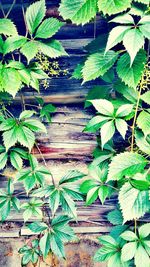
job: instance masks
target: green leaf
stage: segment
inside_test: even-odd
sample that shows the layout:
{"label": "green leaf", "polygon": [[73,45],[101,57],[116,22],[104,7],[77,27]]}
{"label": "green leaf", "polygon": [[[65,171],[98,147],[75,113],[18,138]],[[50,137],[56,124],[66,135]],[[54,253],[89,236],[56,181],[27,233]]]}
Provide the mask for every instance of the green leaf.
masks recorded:
{"label": "green leaf", "polygon": [[36,43],[37,42],[32,41],[28,41],[30,42],[25,43],[22,47],[20,51],[27,59],[29,64],[30,61],[32,60],[30,59],[34,59],[38,51],[38,47]]}
{"label": "green leaf", "polygon": [[84,82],[91,81],[89,80],[94,80],[99,77],[104,75],[113,65],[117,59],[118,55],[117,53],[111,50],[105,54],[101,52],[90,55],[86,61],[82,71],[83,77]]}
{"label": "green leaf", "polygon": [[72,78],[79,79],[79,80],[82,79],[82,71],[84,64],[85,63],[80,63],[82,64],[77,64],[77,65],[74,70],[72,76]]}
{"label": "green leaf", "polygon": [[27,209],[23,212],[23,216],[24,222],[26,222],[30,219],[28,218],[31,218],[33,214],[32,209]]}
{"label": "green leaf", "polygon": [[138,146],[141,151],[149,155],[150,155],[150,142],[148,142],[148,139],[147,141],[143,133],[139,131],[136,131],[135,134],[136,145]]}
{"label": "green leaf", "polygon": [[23,255],[22,260],[22,265],[26,265],[31,261],[32,255],[30,251],[31,250],[28,251]]}
{"label": "green leaf", "polygon": [[14,197],[11,198],[11,203],[14,209],[19,212],[20,210],[20,202],[18,198]]}
{"label": "green leaf", "polygon": [[25,110],[22,112],[21,113],[19,117],[20,120],[23,120],[29,118],[33,116],[34,113],[35,115],[35,111],[33,110]]}
{"label": "green leaf", "polygon": [[41,22],[43,19],[45,15],[46,11],[45,1],[43,0],[39,0],[41,1],[38,1],[34,3],[27,8],[26,14],[26,18],[27,26],[29,30],[29,31],[32,35],[35,31],[35,30]]}
{"label": "green leaf", "polygon": [[64,49],[61,43],[62,42],[60,42],[56,40],[52,40],[46,43],[39,42],[39,41],[37,42],[39,50],[45,55],[51,58],[56,58],[62,56],[66,56],[67,54]]}
{"label": "green leaf", "polygon": [[17,31],[16,27],[13,22],[9,19],[5,18],[1,19],[0,20],[0,34],[3,34],[9,36],[13,35],[17,35],[18,34]]}
{"label": "green leaf", "polygon": [[13,68],[19,70],[21,70],[25,68],[25,65],[21,62],[13,60],[9,61],[9,63],[5,66],[8,68]]}
{"label": "green leaf", "polygon": [[121,119],[116,119],[115,121],[116,127],[119,133],[120,133],[123,138],[124,140],[125,138],[125,137],[128,127],[127,122],[126,124],[125,120]]}
{"label": "green leaf", "polygon": [[4,42],[2,36],[0,36],[0,53],[4,54],[3,53],[3,46]]}
{"label": "green leaf", "polygon": [[[91,102],[88,100],[101,99],[108,99],[110,92],[110,91],[112,87],[110,86],[111,87],[104,85],[100,85],[102,86],[94,86],[93,89],[91,89],[88,93],[86,97],[85,108],[89,107],[90,105],[91,107]],[[106,74],[108,74],[107,72]]]}
{"label": "green leaf", "polygon": [[97,52],[104,50],[106,47],[108,37],[108,33],[104,32],[106,33],[101,32],[103,33],[99,33],[101,34],[93,40],[84,47],[85,50],[91,54]]}
{"label": "green leaf", "polygon": [[113,47],[115,46],[123,40],[125,33],[129,31],[131,28],[131,26],[118,26],[114,28],[113,28],[110,33],[108,39],[106,49],[105,51],[107,52],[109,50]]}
{"label": "green leaf", "polygon": [[146,103],[150,105],[150,91],[145,92],[147,93],[142,94],[140,98]]}
{"label": "green leaf", "polygon": [[93,188],[92,188],[88,191],[86,201],[86,205],[91,205],[94,201],[95,203],[95,201],[98,197],[98,191],[99,187],[98,186]]}
{"label": "green leaf", "polygon": [[87,194],[89,190],[90,189],[94,187],[95,187],[95,181],[91,180],[87,180],[83,182],[80,187],[80,191],[84,194]]}
{"label": "green leaf", "polygon": [[126,53],[119,58],[117,65],[117,71],[118,75],[122,81],[130,87],[136,88],[138,84],[140,81],[142,74],[144,70],[144,65],[146,62],[146,56],[145,51],[141,49],[138,53],[132,65],[132,67],[130,67],[130,56]]}
{"label": "green leaf", "polygon": [[107,218],[110,223],[114,225],[122,225],[123,221],[123,217],[122,216],[121,211],[116,209],[117,210],[114,210],[108,213]]}
{"label": "green leaf", "polygon": [[84,131],[92,132],[95,133],[104,123],[110,119],[110,117],[107,117],[98,115],[98,116],[93,117],[88,123],[84,129]]}
{"label": "green leaf", "polygon": [[102,187],[101,185],[98,191],[98,195],[100,200],[103,205],[106,199],[109,195],[109,189],[106,185],[102,185]]}
{"label": "green leaf", "polygon": [[68,0],[62,0],[59,9],[59,11],[62,17],[66,20],[70,19],[72,22],[78,25],[80,24],[84,24],[88,22],[93,18],[95,17],[97,10],[97,1],[95,0],[74,0],[71,2]]}
{"label": "green leaf", "polygon": [[113,121],[108,121],[110,122],[106,122],[101,128],[101,137],[102,149],[103,149],[105,144],[112,138],[115,132],[115,128],[114,123]]}
{"label": "green leaf", "polygon": [[27,127],[31,130],[35,132],[42,132],[47,133],[47,129],[46,129],[45,125],[38,120],[34,119],[28,119],[26,120],[22,123],[22,124]]}
{"label": "green leaf", "polygon": [[59,184],[61,184],[73,182],[77,181],[81,179],[86,175],[82,173],[77,170],[72,170],[74,171],[70,171],[64,176],[60,179]]}
{"label": "green leaf", "polygon": [[148,190],[150,187],[150,182],[149,182],[144,179],[143,180],[141,179],[142,180],[135,179],[131,179],[130,182],[131,185],[136,188],[140,190],[140,191],[144,190]]}
{"label": "green leaf", "polygon": [[4,145],[6,149],[7,152],[9,148],[15,145],[17,141],[16,129],[15,127],[10,130],[3,133],[3,139]]}
{"label": "green leaf", "polygon": [[143,244],[144,242],[144,247],[149,256],[150,256],[150,241],[144,240]]}
{"label": "green leaf", "polygon": [[63,192],[61,192],[61,201],[63,210],[65,211],[67,215],[70,215],[76,218],[77,216],[75,203],[69,195],[68,193],[63,190]]}
{"label": "green leaf", "polygon": [[143,225],[139,227],[139,234],[140,238],[143,238],[141,239],[145,238],[150,235],[150,223],[145,223],[147,224],[143,224]]}
{"label": "green leaf", "polygon": [[101,235],[98,239],[102,245],[103,244],[105,246],[115,249],[116,249],[117,245],[117,243],[114,238],[109,235]]}
{"label": "green leaf", "polygon": [[21,81],[28,86],[29,86],[31,77],[30,73],[28,69],[21,69],[23,70],[18,70],[18,72],[20,76]]}
{"label": "green leaf", "polygon": [[12,129],[16,124],[16,122],[14,118],[9,118],[3,121],[2,122],[0,125],[0,131],[4,131]]}
{"label": "green leaf", "polygon": [[135,2],[134,4],[133,2],[131,8],[129,12],[131,15],[137,16],[141,16],[140,17],[144,16],[144,15],[147,10],[147,6],[143,4],[137,3]]}
{"label": "green leaf", "polygon": [[123,11],[124,11],[131,6],[131,2],[133,1],[129,0],[124,1],[120,0],[117,1],[113,0],[98,0],[98,3],[99,11],[101,11],[105,14],[111,15],[114,14],[119,13]]}
{"label": "green leaf", "polygon": [[136,91],[131,87],[130,88],[124,84],[124,83],[119,80],[114,84],[114,89],[118,92],[123,95],[123,97],[127,99],[129,101],[134,104],[137,102],[138,92]]}
{"label": "green leaf", "polygon": [[[145,24],[150,23],[150,19],[149,14],[147,15],[142,16],[142,17],[138,23],[138,25],[141,24]],[[145,11],[145,13],[146,13],[146,12]]]}
{"label": "green leaf", "polygon": [[14,36],[16,37],[11,37],[7,38],[5,42],[4,43],[3,48],[3,52],[5,55],[18,49],[24,45],[26,43],[27,39],[26,37],[22,36]]}
{"label": "green leaf", "polygon": [[139,115],[137,119],[137,123],[138,127],[142,130],[145,136],[149,135],[150,133],[150,114],[148,112],[142,111]]}
{"label": "green leaf", "polygon": [[149,192],[147,191],[141,191],[131,186],[130,183],[126,182],[122,187],[119,194],[119,201],[120,205],[123,215],[124,219],[124,223],[131,220],[140,218],[140,217],[144,216],[144,215],[149,209],[150,202],[149,201]]}
{"label": "green leaf", "polygon": [[14,151],[19,154],[22,159],[28,159],[28,154],[25,150],[21,148],[16,147],[11,150]]}
{"label": "green leaf", "polygon": [[94,256],[94,261],[96,262],[100,262],[107,261],[113,254],[114,256],[114,249],[110,248],[102,247],[101,248],[97,250]]}
{"label": "green leaf", "polygon": [[[139,154],[131,152],[123,152],[125,153],[121,153],[114,157],[112,161],[109,166],[108,180],[118,180],[125,176],[125,175],[129,176],[137,173],[143,170],[147,163],[147,161],[144,157]],[[119,166],[118,164],[119,161]]]}
{"label": "green leaf", "polygon": [[144,43],[144,39],[143,35],[140,31],[139,29],[135,28],[134,29],[130,29],[129,31],[125,33],[123,40],[123,43],[126,49],[129,54],[131,59],[131,63],[130,66],[132,65],[135,58],[139,50],[143,47]]}
{"label": "green leaf", "polygon": [[8,92],[10,94],[14,97],[21,87],[21,83],[20,76],[17,70],[9,68],[4,68],[2,74],[3,77],[2,84],[4,91]]}
{"label": "green leaf", "polygon": [[92,100],[90,101],[98,112],[104,115],[106,115],[112,117],[114,113],[114,108],[111,102],[105,99],[100,99],[98,100]]}
{"label": "green leaf", "polygon": [[120,106],[116,113],[116,117],[120,117],[118,118],[127,116],[132,112],[133,108],[133,105],[131,104],[127,104]]}
{"label": "green leaf", "polygon": [[39,243],[40,249],[45,259],[48,254],[50,250],[50,238],[51,240],[50,235],[47,231],[42,238],[41,238]]}
{"label": "green leaf", "polygon": [[46,18],[38,28],[35,35],[35,38],[41,38],[46,39],[52,37],[61,27],[62,25],[63,27],[64,23],[59,21],[58,19],[54,18],[48,18],[47,20]]}
{"label": "green leaf", "polygon": [[134,24],[134,20],[132,16],[130,14],[126,13],[127,14],[120,15],[114,18],[110,21],[108,22],[111,22],[123,24]]}
{"label": "green leaf", "polygon": [[13,151],[11,151],[10,156],[10,160],[12,165],[15,169],[20,170],[22,167],[23,163],[21,158],[18,153],[17,153]]}
{"label": "green leaf", "polygon": [[17,129],[16,134],[18,142],[22,145],[28,148],[29,148],[30,152],[35,142],[35,137],[32,131],[26,127],[24,126],[20,127],[20,125]]}
{"label": "green leaf", "polygon": [[58,216],[53,218],[52,223],[51,221],[51,225],[54,227],[52,228],[56,227],[65,226],[70,220],[68,216],[64,215],[63,216],[61,215]]}
{"label": "green leaf", "polygon": [[119,236],[122,238],[126,241],[136,241],[138,239],[137,235],[133,232],[129,230],[128,230],[124,232]]}
{"label": "green leaf", "polygon": [[0,154],[0,170],[4,169],[5,165],[6,166],[8,155],[6,152],[4,152]]}
{"label": "green leaf", "polygon": [[8,199],[7,201],[6,199],[5,204],[0,211],[0,214],[2,222],[5,221],[9,214],[10,213],[11,203]]}
{"label": "green leaf", "polygon": [[56,212],[59,206],[60,200],[60,195],[59,190],[54,189],[50,195],[49,201],[50,207],[52,211],[53,216]]}
{"label": "green leaf", "polygon": [[51,122],[51,113],[55,112],[56,111],[56,107],[54,105],[50,104],[46,105],[44,105],[40,111],[40,118],[44,118],[45,117],[48,122]]}
{"label": "green leaf", "polygon": [[29,223],[28,227],[31,231],[35,233],[39,233],[47,229],[48,227],[45,223],[41,222],[34,222],[30,224]]}
{"label": "green leaf", "polygon": [[108,262],[108,267],[115,267],[113,266],[118,267],[128,267],[128,265],[124,265],[126,264],[121,261],[121,256],[120,252],[117,252],[113,255],[112,255]]}
{"label": "green leaf", "polygon": [[60,258],[64,258],[65,260],[65,253],[63,244],[61,240],[62,239],[57,238],[59,237],[57,236],[52,235],[51,238],[51,242],[50,246],[51,244],[51,249],[54,254]]}
{"label": "green leaf", "polygon": [[149,0],[135,0],[135,2],[143,3],[144,4],[148,5],[149,4]]}
{"label": "green leaf", "polygon": [[150,39],[150,34],[149,23],[145,23],[145,24],[139,26],[139,29],[145,37],[146,38]]}
{"label": "green leaf", "polygon": [[140,243],[136,251],[135,256],[135,262],[134,260],[136,267],[149,267],[150,260],[149,256],[144,248]]}

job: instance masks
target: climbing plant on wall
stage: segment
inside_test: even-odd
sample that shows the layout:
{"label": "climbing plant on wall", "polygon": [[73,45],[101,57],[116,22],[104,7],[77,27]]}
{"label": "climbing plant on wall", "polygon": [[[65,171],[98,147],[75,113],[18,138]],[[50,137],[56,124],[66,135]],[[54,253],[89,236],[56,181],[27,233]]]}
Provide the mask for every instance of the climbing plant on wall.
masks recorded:
{"label": "climbing plant on wall", "polygon": [[[53,38],[54,34],[65,24],[55,18],[45,18],[46,5],[44,0],[33,3],[27,8],[26,13],[23,8],[23,16],[26,28],[26,32],[24,36],[20,35],[17,30],[15,23],[8,18],[12,8],[5,14],[3,9],[4,18],[0,18],[0,132],[1,136],[0,155],[0,165],[1,175],[6,176],[8,180],[6,190],[0,190],[0,218],[2,223],[6,220],[13,210],[22,213],[24,222],[28,228],[36,238],[31,240],[18,251],[22,254],[22,266],[26,266],[30,262],[34,264],[38,264],[50,254],[60,257],[65,258],[64,243],[76,239],[75,235],[72,229],[68,224],[71,219],[77,217],[76,210],[75,200],[82,200],[83,198],[76,181],[81,179],[84,175],[78,171],[71,171],[61,178],[58,184],[55,181],[55,177],[53,177],[41,152],[36,139],[38,133],[42,133],[47,134],[46,126],[51,120],[51,115],[56,109],[52,104],[45,104],[40,95],[40,80],[46,80],[52,74],[53,66],[48,60],[62,56],[67,55],[61,43]],[[24,98],[24,91],[29,87],[36,91],[39,95],[36,99],[37,105],[26,102]],[[17,99],[22,105],[22,110],[20,114],[12,108]],[[42,163],[37,160],[34,154],[33,147],[37,148],[43,159]],[[5,170],[10,166],[15,170],[15,175]],[[36,222],[28,223],[33,215],[37,220]],[[20,200],[19,196],[26,196],[26,202]],[[15,189],[18,183],[21,185],[19,191]],[[59,206],[60,215],[56,215]]]}
{"label": "climbing plant on wall", "polygon": [[[99,198],[102,205],[109,196],[118,194],[118,208],[108,214],[108,219],[114,226],[110,235],[101,236],[99,240],[102,246],[94,257],[95,261],[107,261],[109,267],[120,267],[124,266],[149,267],[150,245],[150,224],[143,224],[140,220],[149,210],[149,197],[150,179],[149,172],[150,138],[149,111],[150,97],[148,86],[150,82],[149,61],[149,46],[150,30],[149,1],[145,0],[130,1],[88,0],[61,0],[59,12],[65,20],[70,20],[78,25],[87,23],[99,13],[109,22],[110,28],[109,35],[95,40],[85,48],[89,54],[83,63],[77,66],[73,74],[73,78],[82,79],[84,83],[98,78],[104,81],[104,85],[93,88],[87,96],[85,106],[93,105],[97,113],[90,121],[84,130],[97,133],[98,146],[94,152],[94,159],[89,168],[89,179],[84,181],[80,186],[75,182],[86,176],[78,171],[72,171],[62,177],[58,184],[51,173],[44,158],[42,165],[36,158],[33,152],[34,146],[40,151],[36,139],[38,133],[46,133],[46,123],[51,121],[51,114],[55,111],[55,107],[50,104],[46,105],[40,95],[40,81],[48,78],[49,71],[46,66],[42,67],[42,58],[55,58],[67,55],[61,43],[53,38],[54,34],[65,24],[55,18],[45,18],[46,6],[44,0],[40,0],[29,6],[25,12],[23,8],[23,16],[26,28],[25,36],[19,35],[15,23],[8,18],[10,10],[0,20],[0,130],[1,134],[0,163],[1,175],[7,176],[8,182],[5,190],[0,190],[0,215],[2,223],[6,220],[12,210],[22,212],[25,224],[36,237],[20,249],[22,256],[22,265],[26,266],[29,262],[36,264],[43,260],[50,254],[65,258],[64,243],[76,239],[74,233],[68,222],[73,218],[77,219],[75,200],[81,200],[86,199],[86,205],[89,205]],[[33,107],[24,101],[23,92],[29,87],[38,92],[37,106]],[[12,106],[18,98],[22,104],[22,113],[17,115]],[[4,170],[10,165],[18,172],[14,178]],[[19,181],[25,189],[20,188],[20,193],[16,192],[16,185]],[[123,146],[117,146],[115,136],[123,142]],[[20,195],[28,197],[24,203],[18,199]],[[29,223],[31,216],[37,217],[37,221]],[[60,215],[55,214],[59,207]]]}
{"label": "climbing plant on wall", "polygon": [[[150,210],[150,198],[149,200],[150,186],[149,162],[150,154],[150,115],[149,111],[150,99],[150,93],[149,88],[150,80],[149,57],[150,21],[149,6],[150,2],[146,0],[133,1],[85,0],[76,1],[62,0],[60,6],[59,10],[64,19],[68,19],[77,24],[85,24],[95,17],[98,12],[108,20],[109,24],[109,28],[108,37],[100,36],[85,48],[89,54],[83,63],[78,65],[73,74],[73,78],[80,79],[85,83],[98,78],[106,84],[95,87],[91,90],[86,99],[85,107],[92,105],[95,108],[96,114],[89,122],[84,130],[90,132],[94,132],[97,134],[98,146],[94,153],[94,159],[89,168],[89,175],[91,179],[85,180],[80,187],[81,192],[86,196],[86,204],[89,205],[97,199],[103,204],[105,200],[114,194],[118,196],[118,208],[108,214],[108,219],[114,226],[111,231],[110,235],[100,236],[99,241],[102,246],[95,255],[94,261],[107,261],[109,267],[118,267],[127,266],[146,267],[150,266],[150,223],[144,224],[139,220]],[[117,137],[124,144],[119,146],[115,143]]]}

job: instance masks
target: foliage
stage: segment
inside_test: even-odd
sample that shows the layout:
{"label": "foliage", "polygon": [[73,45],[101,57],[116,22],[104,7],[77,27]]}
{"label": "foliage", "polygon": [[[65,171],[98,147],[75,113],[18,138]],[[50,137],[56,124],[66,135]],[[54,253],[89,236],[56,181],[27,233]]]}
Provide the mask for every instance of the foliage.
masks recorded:
{"label": "foliage", "polygon": [[[73,78],[83,80],[84,83],[97,79],[97,86],[92,89],[88,94],[85,105],[86,108],[93,105],[97,114],[89,121],[84,130],[89,132],[96,133],[98,142],[98,146],[93,153],[94,159],[89,168],[89,177],[80,185],[80,190],[86,197],[86,205],[92,204],[99,198],[102,204],[113,194],[118,194],[118,209],[109,213],[107,218],[113,226],[110,235],[100,236],[99,241],[102,246],[96,253],[94,257],[95,261],[107,261],[109,267],[137,266],[149,266],[150,261],[149,246],[150,241],[149,228],[150,224],[142,224],[139,228],[136,224],[140,224],[137,220],[149,212],[150,202],[149,196],[150,192],[149,160],[150,154],[150,114],[149,106],[150,102],[149,87],[150,78],[149,61],[149,44],[150,34],[149,27],[150,23],[149,8],[149,1],[145,0],[131,1],[133,0],[119,1],[98,0],[94,2],[93,9],[88,0],[79,1],[74,0],[72,5],[66,0],[62,0],[60,6],[60,12],[64,19],[70,19],[73,23],[80,24],[84,24],[92,19],[97,10],[109,21],[110,25],[109,33],[106,42],[103,34],[99,36],[85,48],[88,55],[76,68],[73,74]],[[120,141],[121,145],[117,146],[116,141],[116,136]],[[100,85],[103,79],[105,85]]]}
{"label": "foliage", "polygon": [[[74,182],[81,179],[85,175],[77,171],[72,171],[61,178],[57,186],[38,145],[37,136],[39,133],[48,134],[44,122],[51,123],[51,115],[57,110],[51,103],[45,104],[43,99],[40,95],[40,85],[42,81],[46,89],[47,79],[59,74],[66,75],[67,70],[61,71],[58,62],[50,60],[50,59],[68,55],[59,41],[52,39],[55,34],[64,24],[64,23],[55,18],[45,18],[46,8],[45,0],[41,0],[31,4],[23,14],[26,27],[26,32],[25,36],[19,35],[15,24],[4,13],[5,17],[0,19],[0,124],[0,131],[2,141],[0,147],[0,168],[2,171],[1,175],[5,175],[5,167],[10,166],[16,169],[14,180],[11,176],[8,179],[6,190],[0,190],[0,218],[1,222],[9,219],[13,211],[21,212],[25,223],[34,235],[38,233],[37,237],[31,240],[18,251],[22,254],[22,266],[27,266],[28,262],[36,265],[43,257],[43,261],[50,254],[65,258],[64,244],[76,238],[72,229],[68,224],[72,218],[77,217],[76,212],[75,200],[83,200],[79,187]],[[23,93],[26,87],[35,89],[39,95],[36,99],[36,104],[27,104],[24,98]],[[23,109],[19,115],[13,108],[13,102],[12,97],[16,99],[16,93],[20,100]],[[39,163],[34,154],[34,149],[38,149],[43,159],[44,165]],[[24,189],[21,188],[21,193],[14,189],[16,183],[23,183]],[[62,211],[60,217],[55,213],[60,207]],[[26,196],[20,204],[19,195]],[[36,217],[38,221],[34,223],[28,223]],[[9,9],[8,14],[12,11]]]}
{"label": "foliage", "polygon": [[[105,85],[98,85],[91,90],[86,98],[86,107],[93,105],[97,113],[89,122],[84,130],[97,134],[98,146],[93,153],[94,160],[89,167],[89,176],[84,182],[79,181],[86,175],[74,170],[65,175],[56,183],[55,179],[49,169],[36,140],[39,133],[47,134],[44,122],[51,122],[51,116],[57,109],[51,104],[45,104],[40,94],[40,80],[44,80],[44,87],[46,88],[45,80],[50,76],[57,75],[61,72],[57,63],[50,63],[49,59],[67,55],[60,41],[53,39],[56,32],[65,24],[55,18],[45,18],[46,8],[45,0],[40,0],[31,4],[23,14],[26,27],[26,36],[19,35],[17,28],[14,23],[8,18],[11,8],[0,21],[0,129],[2,140],[0,147],[0,168],[3,172],[8,163],[16,169],[15,178],[9,177],[6,190],[0,190],[0,216],[2,222],[9,218],[14,210],[22,212],[25,224],[35,237],[19,250],[22,255],[22,265],[27,266],[31,261],[35,266],[42,257],[43,261],[50,253],[65,259],[64,244],[75,239],[74,232],[69,224],[73,218],[77,220],[76,201],[86,199],[86,205],[90,205],[99,199],[102,205],[110,196],[118,194],[118,203],[117,210],[110,212],[107,217],[110,223],[114,226],[109,235],[101,236],[99,240],[102,246],[96,253],[94,259],[98,261],[108,261],[108,267],[125,267],[129,266],[144,267],[149,267],[150,245],[150,239],[149,224],[140,224],[137,220],[145,215],[149,210],[150,181],[149,170],[150,142],[150,114],[149,109],[150,99],[148,87],[149,83],[149,71],[148,52],[150,34],[149,27],[149,0],[124,1],[104,0],[61,0],[59,11],[61,16],[66,20],[70,20],[78,25],[87,23],[96,16],[97,12],[110,23],[109,35],[105,34],[101,35],[85,47],[88,56],[77,66],[72,77],[82,80],[84,83],[97,79],[97,85],[102,79]],[[36,99],[37,105],[27,104],[23,96],[23,91],[26,87],[33,88],[40,95]],[[12,107],[16,96],[21,98],[22,112],[18,115]],[[33,154],[36,149],[40,152],[45,166],[41,165]],[[13,187],[19,182],[24,184],[24,189],[17,194]],[[27,201],[20,204],[18,197],[19,194],[28,196]],[[119,137],[123,146],[116,146],[115,136]],[[28,222],[35,217],[39,220],[31,223]]]}
{"label": "foliage", "polygon": [[104,246],[98,250],[95,255],[95,261],[105,261],[107,260],[110,267],[116,266],[120,267],[124,266],[125,267],[131,266],[130,263],[133,258],[134,258],[134,262],[135,266],[145,266],[149,267],[149,242],[147,238],[148,238],[150,234],[149,229],[150,225],[149,223],[143,225],[139,227],[138,232],[137,234],[129,230],[124,231],[120,236],[120,238],[116,241],[113,237],[108,235],[102,236],[99,239],[100,243]]}

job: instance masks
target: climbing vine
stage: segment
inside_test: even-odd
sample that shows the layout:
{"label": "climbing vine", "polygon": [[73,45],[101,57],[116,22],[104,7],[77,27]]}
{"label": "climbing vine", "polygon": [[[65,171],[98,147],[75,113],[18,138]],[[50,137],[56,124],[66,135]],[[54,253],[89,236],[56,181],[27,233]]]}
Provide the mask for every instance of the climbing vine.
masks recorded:
{"label": "climbing vine", "polygon": [[[59,11],[64,20],[70,20],[78,25],[87,23],[97,15],[98,11],[109,23],[110,27],[109,34],[101,35],[85,47],[87,54],[85,60],[78,65],[73,74],[73,78],[82,79],[84,83],[98,78],[99,86],[94,87],[87,96],[85,106],[88,107],[92,105],[96,110],[96,114],[85,127],[84,131],[93,132],[97,135],[98,145],[93,154],[94,160],[89,166],[89,178],[80,185],[76,182],[86,176],[78,171],[72,171],[63,176],[58,183],[51,173],[36,141],[38,133],[47,133],[46,124],[51,122],[51,116],[56,109],[52,104],[45,104],[40,94],[40,80],[44,81],[44,88],[48,86],[46,80],[49,76],[65,74],[60,68],[55,58],[67,55],[61,43],[53,38],[54,34],[65,24],[55,18],[45,18],[46,5],[44,0],[40,0],[30,5],[25,12],[23,8],[23,15],[26,31],[24,36],[19,34],[15,25],[9,18],[15,0],[6,15],[1,4],[1,8],[4,18],[0,18],[0,130],[1,134],[0,163],[1,175],[7,176],[7,186],[5,190],[0,190],[0,212],[1,222],[5,221],[14,209],[18,212],[22,212],[25,225],[36,237],[19,250],[22,255],[22,265],[26,266],[29,262],[36,264],[45,259],[50,254],[65,258],[64,243],[76,239],[75,235],[69,224],[72,218],[77,218],[75,201],[86,199],[87,206],[99,199],[102,205],[108,197],[118,194],[118,204],[116,210],[110,212],[107,217],[113,227],[109,235],[100,236],[99,241],[102,246],[95,255],[94,261],[107,261],[109,267],[135,266],[140,267],[149,267],[150,245],[150,223],[144,224],[140,220],[149,210],[150,204],[149,195],[150,183],[149,166],[150,144],[150,115],[149,111],[150,99],[149,85],[150,81],[149,58],[150,21],[148,0],[127,1],[91,0],[61,0]],[[36,91],[40,95],[36,99],[37,105],[27,104],[22,93],[29,87]],[[13,105],[19,97],[23,109],[19,115],[14,112]],[[10,165],[17,171],[14,179],[11,174],[6,174],[6,169]],[[43,160],[42,165],[36,158],[34,154],[34,146],[38,150]],[[15,187],[18,182],[23,185],[20,192],[16,193]],[[26,203],[19,199],[19,195],[26,196]],[[37,221],[29,223],[31,216],[37,217]],[[117,145],[116,138],[122,141],[124,146]],[[56,214],[59,207],[61,215]]]}
{"label": "climbing vine", "polygon": [[[64,243],[76,239],[76,237],[72,229],[68,224],[72,218],[77,218],[75,200],[82,200],[83,197],[76,182],[85,175],[78,171],[71,171],[64,176],[56,183],[55,178],[51,173],[37,142],[37,134],[42,133],[47,134],[47,123],[51,123],[51,116],[57,109],[51,104],[45,104],[40,92],[40,84],[47,88],[48,84],[47,80],[54,76],[67,75],[67,69],[62,71],[56,58],[67,55],[61,43],[53,38],[54,34],[65,24],[55,18],[45,18],[46,4],[43,0],[37,1],[29,6],[26,11],[22,9],[26,32],[24,36],[19,34],[14,22],[8,18],[15,3],[14,1],[9,11],[5,14],[2,4],[1,7],[4,18],[0,18],[0,132],[1,136],[0,155],[0,165],[1,175],[7,177],[7,188],[0,190],[0,216],[1,222],[6,221],[13,211],[22,213],[25,225],[36,237],[23,246],[19,251],[22,256],[22,266],[26,266],[30,262],[35,265],[39,264],[46,259],[49,254],[53,255],[51,260],[55,260],[54,255],[61,258],[65,258]],[[34,103],[27,103],[24,94],[27,88],[32,88],[33,92],[37,92]],[[20,114],[12,107],[17,105],[18,98],[21,104],[22,110]],[[44,162],[39,162],[34,154],[36,148]],[[12,167],[15,171],[14,174],[8,171],[8,167]],[[16,190],[16,183],[21,185],[19,190]],[[32,218],[36,218],[35,222],[29,223]],[[59,206],[60,215],[56,215]],[[23,202],[21,196],[26,198]]]}
{"label": "climbing vine", "polygon": [[[85,180],[80,187],[81,192],[86,196],[86,205],[89,205],[99,199],[102,205],[104,204],[106,199],[117,194],[118,200],[117,209],[109,213],[107,217],[109,222],[114,226],[109,235],[100,236],[99,241],[102,247],[95,253],[94,261],[107,261],[109,267],[120,267],[125,266],[148,267],[150,264],[150,223],[143,224],[141,218],[150,210],[150,201],[149,197],[150,189],[149,163],[150,149],[150,115],[149,111],[150,99],[150,93],[149,88],[150,80],[149,57],[150,22],[149,7],[150,2],[146,0],[134,1],[129,0],[123,1],[93,0],[77,1],[62,0],[59,10],[64,19],[70,19],[73,23],[80,24],[85,24],[95,17],[98,11],[110,24],[108,34],[100,35],[90,44],[85,47],[87,51],[87,58],[77,66],[73,74],[73,78],[80,79],[85,83],[92,80],[98,79],[99,85],[93,88],[89,93],[86,99],[85,107],[93,106],[96,110],[96,114],[89,122],[83,131],[92,132],[97,135],[98,146],[94,152],[94,160],[89,166],[89,175],[90,179]],[[120,140],[123,145],[117,144],[116,139]]]}

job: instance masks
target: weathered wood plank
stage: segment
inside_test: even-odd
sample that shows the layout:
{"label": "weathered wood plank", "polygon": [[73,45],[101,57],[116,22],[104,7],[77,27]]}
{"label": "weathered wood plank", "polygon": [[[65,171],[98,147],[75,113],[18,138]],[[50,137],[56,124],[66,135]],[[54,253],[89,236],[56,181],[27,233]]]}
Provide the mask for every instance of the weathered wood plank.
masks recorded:
{"label": "weathered wood plank", "polygon": [[13,229],[7,231],[1,230],[0,231],[0,238],[16,238],[20,237],[20,229],[18,228],[19,229],[15,229],[11,230]]}
{"label": "weathered wood plank", "polygon": [[[110,232],[111,228],[111,227],[102,226],[100,227],[72,227],[72,228],[76,235],[77,234],[95,234],[106,233]],[[21,230],[21,236],[30,236],[35,235],[32,231],[25,227],[22,227]]]}

